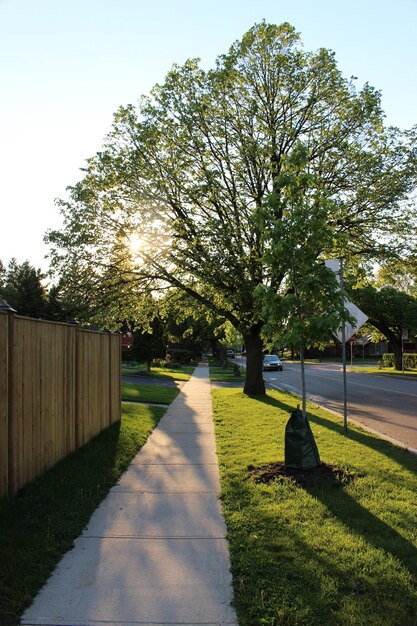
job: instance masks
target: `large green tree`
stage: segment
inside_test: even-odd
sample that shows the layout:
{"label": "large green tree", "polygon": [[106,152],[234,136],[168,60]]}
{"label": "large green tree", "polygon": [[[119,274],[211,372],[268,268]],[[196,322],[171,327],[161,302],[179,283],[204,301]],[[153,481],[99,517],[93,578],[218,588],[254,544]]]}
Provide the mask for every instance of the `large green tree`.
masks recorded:
{"label": "large green tree", "polygon": [[[315,235],[316,250],[303,269],[320,282],[322,259],[326,254],[385,256],[393,245],[399,252],[406,239],[401,236],[409,215],[407,200],[416,178],[415,133],[384,128],[379,93],[368,85],[359,90],[339,72],[333,52],[326,50],[304,52],[297,32],[287,23],[278,26],[263,23],[255,25],[219,59],[214,69],[205,72],[194,59],[181,66],[174,66],[162,85],[158,85],[137,106],[120,107],[102,151],[89,160],[84,179],[69,190],[70,199],[60,202],[65,223],[62,231],[49,233],[53,262],[60,275],[83,275],[85,289],[93,282],[111,294],[120,282],[134,284],[139,291],[177,287],[193,298],[198,306],[205,307],[228,319],[244,338],[247,354],[246,393],[265,393],[262,372],[262,331],[266,324],[267,300],[270,294],[284,298],[293,292],[288,283],[294,258],[279,253],[279,263],[271,261],[271,250],[286,246],[283,238],[300,231],[299,216],[307,239],[318,222],[327,224],[322,237]],[[301,189],[305,214],[288,211],[280,196],[291,193],[291,183],[284,175],[288,170],[300,195],[299,178],[308,174],[308,183]],[[295,174],[290,168],[293,158],[302,150],[302,165]]]}

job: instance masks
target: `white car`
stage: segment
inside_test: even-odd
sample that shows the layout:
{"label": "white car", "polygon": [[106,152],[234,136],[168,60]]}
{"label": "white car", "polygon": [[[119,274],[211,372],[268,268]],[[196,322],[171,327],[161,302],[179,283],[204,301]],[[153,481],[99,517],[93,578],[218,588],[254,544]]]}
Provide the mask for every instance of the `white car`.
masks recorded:
{"label": "white car", "polygon": [[271,371],[276,370],[281,371],[283,370],[283,366],[282,362],[278,356],[274,355],[264,355],[263,358],[263,370],[266,371]]}

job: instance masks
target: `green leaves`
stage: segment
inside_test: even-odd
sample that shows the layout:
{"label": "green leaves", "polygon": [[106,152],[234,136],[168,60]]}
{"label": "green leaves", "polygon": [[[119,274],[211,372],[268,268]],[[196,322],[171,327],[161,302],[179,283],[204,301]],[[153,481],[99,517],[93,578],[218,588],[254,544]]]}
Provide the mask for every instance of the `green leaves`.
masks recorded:
{"label": "green leaves", "polygon": [[[416,130],[402,133],[397,129],[384,129],[379,92],[366,84],[361,90],[341,74],[332,51],[305,52],[294,28],[287,23],[279,25],[257,23],[206,72],[195,58],[171,69],[165,80],[137,105],[119,108],[103,149],[90,159],[83,180],[69,190],[69,199],[61,204],[64,217],[64,230],[48,234],[55,268],[73,284],[81,275],[84,295],[101,290],[100,302],[107,307],[106,316],[130,317],[135,300],[144,292],[155,292],[171,287],[178,288],[243,332],[266,325],[270,332],[285,332],[311,342],[321,340],[340,314],[340,298],[330,276],[322,267],[326,255],[374,259],[416,244],[417,225],[407,203],[417,177]],[[134,255],[128,244],[133,233],[142,243]]]}

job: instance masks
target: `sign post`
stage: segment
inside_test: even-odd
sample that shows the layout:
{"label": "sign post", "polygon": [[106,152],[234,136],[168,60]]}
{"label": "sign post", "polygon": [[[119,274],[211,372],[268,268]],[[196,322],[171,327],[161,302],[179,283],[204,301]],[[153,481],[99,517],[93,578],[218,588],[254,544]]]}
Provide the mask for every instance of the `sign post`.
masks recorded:
{"label": "sign post", "polygon": [[[342,295],[342,299],[345,309],[355,317],[356,322],[353,326],[343,321],[341,327],[336,335],[342,345],[342,361],[343,383],[343,414],[344,432],[347,433],[348,426],[347,421],[347,392],[346,369],[346,335],[352,337],[356,331],[365,323],[368,318],[360,309],[350,302]],[[342,294],[344,290],[344,275],[343,258],[338,259],[330,259],[325,261],[325,266],[332,270],[336,274]]]}
{"label": "sign post", "polygon": [[353,364],[353,345],[354,345],[356,340],[355,337],[356,336],[351,336],[349,340],[350,346],[350,352],[351,362],[350,366],[352,370]]}
{"label": "sign post", "polygon": [[[347,421],[347,390],[346,367],[346,324],[343,320],[341,332],[342,346],[342,359],[343,381],[343,416],[344,432],[347,433],[348,426]],[[341,258],[339,262],[339,274],[340,286],[342,293],[344,290],[344,275],[343,258]]]}
{"label": "sign post", "polygon": [[404,340],[407,341],[409,336],[409,330],[405,328],[403,328],[402,331],[402,370],[403,374],[405,370],[404,363]]}

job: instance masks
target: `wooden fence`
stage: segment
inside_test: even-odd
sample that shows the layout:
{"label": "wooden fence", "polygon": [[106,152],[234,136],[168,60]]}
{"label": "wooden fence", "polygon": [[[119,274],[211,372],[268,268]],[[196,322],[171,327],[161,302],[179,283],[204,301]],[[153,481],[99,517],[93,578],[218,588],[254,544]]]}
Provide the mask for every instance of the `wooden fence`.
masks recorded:
{"label": "wooden fence", "polygon": [[120,419],[120,335],[84,330],[74,325],[32,319],[0,311],[0,496],[16,494],[19,489],[106,428]]}

